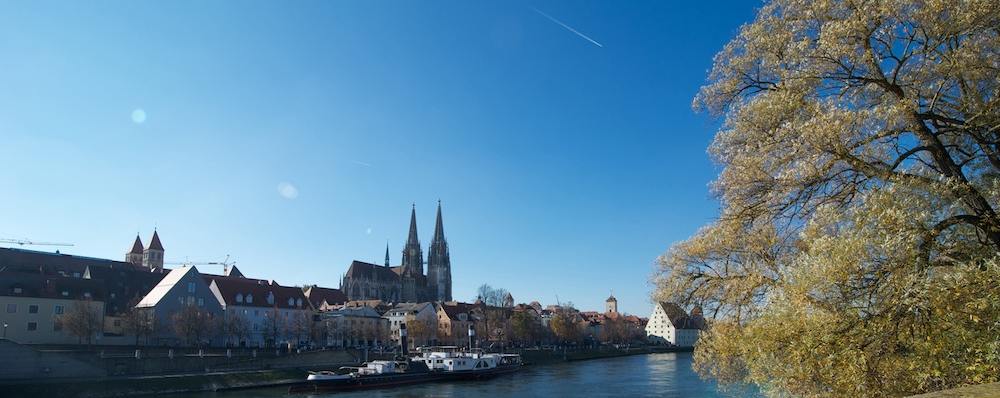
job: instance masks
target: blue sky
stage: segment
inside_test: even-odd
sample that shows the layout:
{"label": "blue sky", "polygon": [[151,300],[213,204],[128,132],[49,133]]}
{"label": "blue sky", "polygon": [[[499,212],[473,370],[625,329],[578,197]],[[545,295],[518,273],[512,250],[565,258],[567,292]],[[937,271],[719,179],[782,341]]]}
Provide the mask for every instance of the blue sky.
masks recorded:
{"label": "blue sky", "polygon": [[705,78],[713,56],[753,15],[757,2],[416,2],[217,2],[181,1],[33,2],[0,3],[0,157],[5,165],[0,190],[0,237],[72,242],[66,253],[121,259],[138,231],[147,244],[155,225],[161,234],[168,261],[217,261],[231,254],[245,274],[291,284],[336,285],[352,259],[381,261],[388,240],[393,263],[399,262],[411,204],[416,204],[421,240],[429,244],[436,200],[443,201],[445,229],[451,248],[455,297],[471,301],[477,286],[484,283],[510,290],[517,301],[571,301],[583,309],[600,309],[612,288],[624,311],[648,316],[651,272],[656,257],[714,217],[717,207],[706,186],[719,172],[705,153],[719,121],[691,110],[690,102]]}

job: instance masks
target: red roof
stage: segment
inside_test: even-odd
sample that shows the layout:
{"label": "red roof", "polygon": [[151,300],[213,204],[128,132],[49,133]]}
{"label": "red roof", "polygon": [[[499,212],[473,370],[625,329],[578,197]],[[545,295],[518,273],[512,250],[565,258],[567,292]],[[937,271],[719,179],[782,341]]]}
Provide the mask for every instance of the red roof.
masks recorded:
{"label": "red roof", "polygon": [[348,301],[347,297],[340,289],[327,288],[315,286],[310,286],[305,292],[305,293],[309,300],[315,308],[319,309],[324,302],[330,305],[336,305],[343,304]]}
{"label": "red roof", "polygon": [[[227,306],[231,305],[251,307],[308,309],[312,308],[308,299],[304,294],[301,288],[281,286],[275,283],[261,280],[250,279],[221,277],[212,279],[212,283],[221,295]],[[267,298],[273,295],[273,301],[269,303]],[[250,302],[246,301],[247,296],[253,297]]]}

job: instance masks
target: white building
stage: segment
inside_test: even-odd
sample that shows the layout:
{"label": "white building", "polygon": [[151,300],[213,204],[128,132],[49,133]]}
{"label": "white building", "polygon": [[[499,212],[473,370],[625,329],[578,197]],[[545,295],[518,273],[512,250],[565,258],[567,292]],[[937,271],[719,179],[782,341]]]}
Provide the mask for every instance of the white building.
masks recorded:
{"label": "white building", "polygon": [[228,327],[223,331],[226,345],[250,347],[269,347],[305,344],[312,340],[315,329],[312,306],[300,287],[282,286],[272,281],[229,276],[231,277],[207,277],[211,280],[209,289],[215,297],[215,301],[221,304]]}
{"label": "white building", "polygon": [[[398,345],[400,341],[399,331],[400,325],[409,321],[420,321],[424,323],[427,330],[425,336],[419,336],[420,333],[410,330],[408,335],[410,343],[414,347],[431,344],[431,340],[436,340],[437,320],[437,313],[433,304],[428,302],[422,303],[401,303],[382,315],[389,321],[390,333],[390,338],[394,345]],[[435,336],[429,336],[432,332]]]}
{"label": "white building", "polygon": [[688,315],[679,305],[672,303],[660,302],[655,305],[645,329],[648,339],[653,342],[666,343],[681,347],[693,347],[697,342],[699,335],[705,324],[704,318],[700,314],[700,310],[696,310],[694,315]]}

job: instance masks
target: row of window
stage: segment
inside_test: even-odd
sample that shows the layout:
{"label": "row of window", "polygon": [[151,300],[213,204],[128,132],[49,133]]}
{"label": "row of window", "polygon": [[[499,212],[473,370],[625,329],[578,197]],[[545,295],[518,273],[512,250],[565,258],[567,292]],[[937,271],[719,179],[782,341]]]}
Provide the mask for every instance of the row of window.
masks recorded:
{"label": "row of window", "polygon": [[[8,303],[6,307],[6,313],[11,314],[17,313],[18,309],[18,305],[15,303]],[[39,311],[39,306],[34,304],[28,304],[28,314],[37,314]],[[53,308],[53,315],[60,315],[64,313],[64,307],[61,305],[55,305]]]}
{"label": "row of window", "polygon": [[[235,302],[240,303],[253,304],[253,298],[252,294],[248,294],[245,296],[239,292],[235,297]],[[303,303],[302,299],[300,298],[297,299],[289,298],[287,302],[289,307],[302,307]],[[273,305],[275,300],[273,294],[269,292],[266,300],[268,304]]]}
{"label": "row of window", "polygon": [[[38,329],[38,323],[36,322],[27,322],[26,326],[26,330],[29,331],[37,331]],[[58,322],[54,322],[53,325],[53,331],[57,332],[62,330],[61,324]]]}
{"label": "row of window", "polygon": [[[23,294],[24,290],[20,287],[13,287],[12,289],[11,287],[11,292],[16,295]],[[64,290],[59,293],[63,297],[69,297],[70,293],[68,290]],[[89,292],[84,292],[83,295],[86,299],[91,297],[91,293]],[[113,293],[112,294],[112,298],[114,298]]]}

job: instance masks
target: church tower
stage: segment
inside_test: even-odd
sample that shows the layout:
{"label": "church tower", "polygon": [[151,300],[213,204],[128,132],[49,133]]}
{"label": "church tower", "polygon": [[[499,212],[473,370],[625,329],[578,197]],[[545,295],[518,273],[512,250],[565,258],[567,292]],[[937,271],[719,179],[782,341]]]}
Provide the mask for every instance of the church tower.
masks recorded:
{"label": "church tower", "polygon": [[144,247],[138,233],[131,249],[127,254],[126,252],[125,261],[134,265],[141,266],[143,265],[143,255]]}
{"label": "church tower", "polygon": [[450,256],[447,242],[444,235],[443,228],[441,205],[439,200],[437,209],[436,224],[433,237],[429,248],[429,252],[427,261],[428,269],[427,279],[428,287],[433,300],[440,301],[452,301],[452,294],[451,271]]}
{"label": "church tower", "polygon": [[155,229],[149,247],[144,250],[143,254],[142,265],[147,268],[152,272],[163,273],[164,250],[157,233]]}
{"label": "church tower", "polygon": [[415,211],[415,204],[411,211],[411,217],[408,238],[402,253],[402,274],[408,276],[423,275],[423,258],[421,246],[418,238],[417,231]]}
{"label": "church tower", "polygon": [[424,283],[418,283],[418,281],[425,281],[423,273],[423,258],[421,246],[417,234],[415,210],[415,204],[411,212],[411,218],[408,238],[402,254],[402,267],[400,275],[400,298],[402,302],[418,302],[423,301],[426,289]]}
{"label": "church tower", "polygon": [[617,299],[613,296],[613,292],[606,301],[606,313],[616,313],[618,312],[617,307]]}

